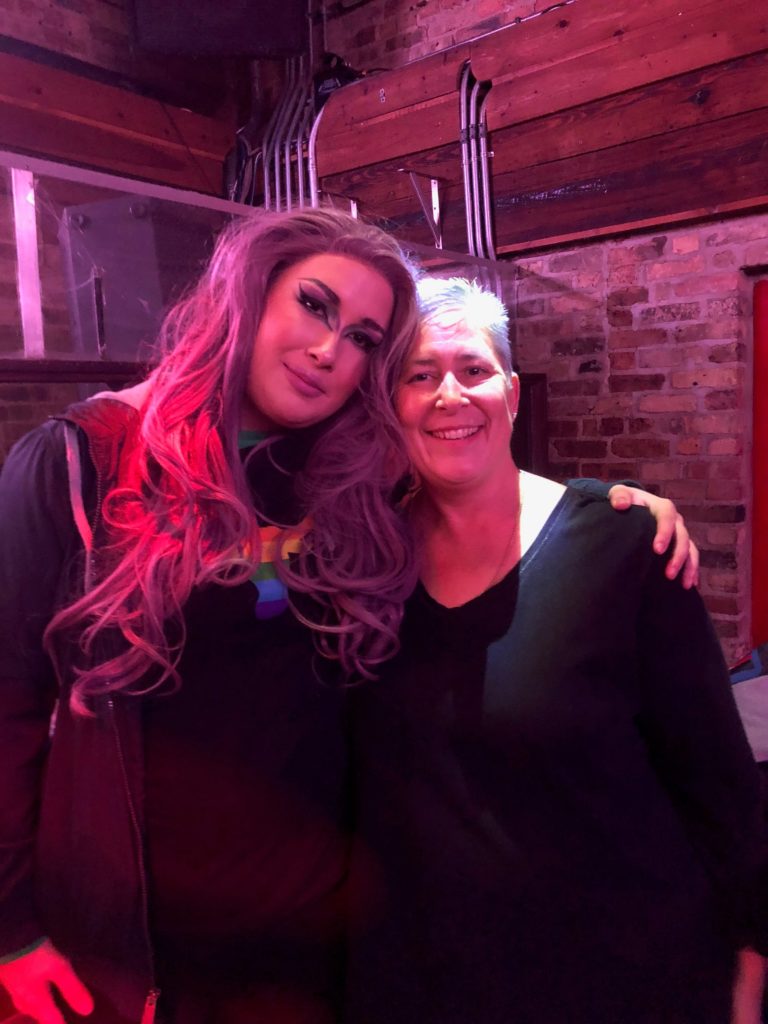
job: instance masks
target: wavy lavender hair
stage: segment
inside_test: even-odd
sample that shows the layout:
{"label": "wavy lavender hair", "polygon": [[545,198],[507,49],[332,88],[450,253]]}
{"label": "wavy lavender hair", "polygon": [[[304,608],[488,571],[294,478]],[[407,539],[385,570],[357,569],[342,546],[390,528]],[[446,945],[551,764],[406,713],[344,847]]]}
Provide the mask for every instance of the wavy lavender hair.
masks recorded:
{"label": "wavy lavender hair", "polygon": [[[210,583],[234,585],[248,580],[259,563],[260,547],[258,529],[237,444],[243,394],[255,338],[271,285],[284,269],[311,256],[329,252],[358,260],[377,270],[391,284],[396,302],[386,338],[371,354],[359,391],[322,428],[294,485],[313,525],[296,564],[282,573],[293,587],[312,596],[317,613],[298,615],[315,629],[316,644],[324,655],[339,659],[347,676],[371,676],[375,666],[395,652],[403,601],[415,583],[415,561],[407,528],[391,501],[392,490],[407,464],[392,407],[393,368],[409,350],[418,325],[412,273],[395,241],[381,230],[337,211],[321,209],[247,216],[225,231],[200,282],[169,314],[161,331],[162,361],[148,379],[150,386],[128,480],[107,494],[101,514],[110,539],[93,586],[53,618],[46,632],[46,647],[55,658],[56,636],[77,636],[82,666],[73,668],[72,708],[85,713],[90,697],[112,691],[147,693],[169,679],[179,685],[177,668],[185,640],[182,609],[193,588]],[[102,653],[116,633],[122,642]]]}

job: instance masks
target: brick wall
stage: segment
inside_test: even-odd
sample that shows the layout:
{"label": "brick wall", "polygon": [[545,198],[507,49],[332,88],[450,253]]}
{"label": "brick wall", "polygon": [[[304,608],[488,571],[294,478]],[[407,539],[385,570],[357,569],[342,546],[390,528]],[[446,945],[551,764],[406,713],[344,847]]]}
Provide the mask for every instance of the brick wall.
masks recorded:
{"label": "brick wall", "polygon": [[551,6],[550,0],[509,0],[508,4],[495,0],[355,0],[325,3],[325,48],[341,55],[354,67],[363,70],[398,67],[408,62],[502,27]]}
{"label": "brick wall", "polygon": [[750,419],[751,296],[755,278],[768,264],[768,217],[760,216],[615,240],[517,259],[515,351],[521,370],[548,374],[551,470],[554,476],[632,477],[652,486],[677,502],[702,552],[702,590],[730,661],[736,661],[749,649],[749,538],[750,470],[748,455]]}

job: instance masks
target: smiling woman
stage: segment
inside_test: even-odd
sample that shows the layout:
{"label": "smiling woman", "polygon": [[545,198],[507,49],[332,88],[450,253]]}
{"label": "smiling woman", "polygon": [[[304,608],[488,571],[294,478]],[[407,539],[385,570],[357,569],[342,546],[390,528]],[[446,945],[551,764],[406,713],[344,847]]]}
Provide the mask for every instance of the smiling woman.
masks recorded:
{"label": "smiling woman", "polygon": [[698,594],[665,578],[665,560],[651,552],[651,518],[638,508],[619,518],[602,501],[517,469],[509,449],[518,389],[499,329],[506,314],[496,298],[461,280],[426,284],[425,323],[401,370],[395,403],[420,485],[407,506],[420,558],[420,584],[406,606],[401,650],[378,683],[353,694],[359,831],[351,889],[360,896],[350,948],[346,1024],[608,1024],[728,1024],[736,951],[749,943],[768,953],[768,842],[758,774],[741,728],[722,656]]}

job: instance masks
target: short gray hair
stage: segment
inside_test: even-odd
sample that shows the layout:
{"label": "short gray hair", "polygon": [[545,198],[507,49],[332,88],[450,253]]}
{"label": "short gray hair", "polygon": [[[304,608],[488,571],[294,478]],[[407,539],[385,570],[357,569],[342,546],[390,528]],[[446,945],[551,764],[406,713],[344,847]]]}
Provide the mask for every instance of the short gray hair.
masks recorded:
{"label": "short gray hair", "polygon": [[447,326],[463,324],[473,331],[480,330],[485,333],[507,376],[513,373],[512,359],[508,333],[509,319],[505,306],[497,296],[474,281],[459,277],[443,278],[424,276],[417,283],[419,311],[423,322]]}

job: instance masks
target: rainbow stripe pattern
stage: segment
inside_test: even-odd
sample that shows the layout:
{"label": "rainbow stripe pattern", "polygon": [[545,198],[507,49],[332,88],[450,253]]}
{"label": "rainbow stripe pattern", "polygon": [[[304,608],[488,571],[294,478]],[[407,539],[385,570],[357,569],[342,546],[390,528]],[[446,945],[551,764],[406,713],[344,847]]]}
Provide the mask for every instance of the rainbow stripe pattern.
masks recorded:
{"label": "rainbow stripe pattern", "polygon": [[[278,552],[280,528],[273,526],[264,526],[260,528],[261,546],[261,561],[257,571],[251,578],[251,582],[257,587],[258,595],[254,610],[257,619],[263,620],[272,618],[282,613],[288,606],[288,596],[286,586],[277,576],[275,564],[277,558],[287,561],[291,555],[300,551],[301,536],[291,538],[282,545],[282,550]],[[298,529],[302,535],[305,531],[305,524],[301,524]]]}

